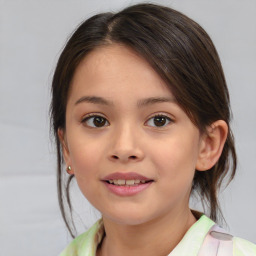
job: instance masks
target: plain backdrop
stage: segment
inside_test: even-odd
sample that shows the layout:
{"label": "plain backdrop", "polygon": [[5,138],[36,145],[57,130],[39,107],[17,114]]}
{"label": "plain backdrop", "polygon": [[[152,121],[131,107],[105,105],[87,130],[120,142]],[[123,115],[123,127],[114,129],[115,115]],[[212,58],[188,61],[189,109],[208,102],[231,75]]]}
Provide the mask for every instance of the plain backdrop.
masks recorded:
{"label": "plain backdrop", "polygon": [[[66,246],[70,239],[62,221],[57,201],[55,170],[55,151],[49,135],[49,118],[48,113],[50,98],[50,85],[55,65],[61,50],[67,38],[76,26],[83,20],[99,12],[106,11],[113,11],[141,1],[111,0],[5,0],[0,0],[0,187],[0,256],[30,256],[57,255]],[[186,14],[203,26],[212,38],[221,58],[230,92],[234,118],[232,124],[235,136],[239,162],[236,179],[221,195],[221,204],[229,229],[234,235],[242,237],[256,243],[256,169],[255,165],[256,153],[256,10],[256,0],[161,0],[153,2],[170,6]],[[79,205],[78,213],[75,217],[79,224],[80,232],[91,225],[98,217],[97,213],[78,193],[75,197],[75,204]],[[79,217],[84,220],[85,226],[80,222]]]}

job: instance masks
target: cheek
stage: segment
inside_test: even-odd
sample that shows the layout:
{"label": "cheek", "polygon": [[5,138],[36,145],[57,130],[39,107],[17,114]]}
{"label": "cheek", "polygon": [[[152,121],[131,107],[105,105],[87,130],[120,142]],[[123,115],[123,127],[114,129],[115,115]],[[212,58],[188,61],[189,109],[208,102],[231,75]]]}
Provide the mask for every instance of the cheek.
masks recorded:
{"label": "cheek", "polygon": [[71,147],[70,148],[70,154],[72,165],[75,171],[75,174],[81,176],[83,175],[86,176],[90,175],[91,173],[95,173],[97,167],[97,163],[99,163],[99,159],[101,154],[100,149],[101,149],[95,141],[92,144],[89,139],[84,141],[80,140],[79,141],[73,142]]}
{"label": "cheek", "polygon": [[161,143],[154,147],[154,151],[152,155],[153,162],[157,169],[159,177],[166,176],[166,182],[171,182],[172,184],[176,183],[180,184],[184,182],[184,183],[191,182],[193,178],[198,155],[197,152],[198,152],[197,143],[195,139],[187,138],[183,136],[173,139],[167,140]]}
{"label": "cheek", "polygon": [[94,143],[90,143],[87,139],[86,143],[79,142],[73,145],[70,150],[71,154],[70,153],[73,168],[77,183],[83,195],[93,204],[98,200],[96,199],[101,197],[98,189],[99,167],[100,157],[99,147]]}
{"label": "cheek", "polygon": [[172,206],[180,202],[187,201],[190,195],[192,183],[194,175],[195,169],[195,160],[193,154],[192,148],[188,147],[181,147],[181,142],[172,142],[169,146],[162,150],[155,151],[156,153],[154,160],[155,169],[157,170],[158,178],[158,190],[161,195],[162,200],[167,204]]}

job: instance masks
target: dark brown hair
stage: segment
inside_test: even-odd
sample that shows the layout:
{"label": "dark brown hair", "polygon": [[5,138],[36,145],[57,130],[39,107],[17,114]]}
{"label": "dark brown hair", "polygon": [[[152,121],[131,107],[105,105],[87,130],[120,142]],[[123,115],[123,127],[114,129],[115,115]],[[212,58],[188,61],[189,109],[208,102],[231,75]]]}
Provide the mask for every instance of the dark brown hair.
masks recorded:
{"label": "dark brown hair", "polygon": [[[72,236],[74,227],[70,223],[72,215],[72,208],[70,200],[69,189],[73,175],[68,177],[63,168],[63,160],[60,142],[58,136],[58,128],[65,129],[65,116],[68,93],[75,70],[81,61],[90,52],[100,46],[117,43],[131,48],[149,63],[167,84],[180,106],[201,132],[205,132],[207,127],[217,120],[223,120],[229,125],[230,121],[230,108],[229,95],[222,67],[216,50],[210,38],[201,26],[183,14],[170,8],[153,4],[139,4],[127,8],[117,13],[104,13],[96,15],[83,22],[75,31],[68,41],[59,58],[52,82],[52,93],[51,114],[52,126],[56,141],[57,151],[57,175],[59,202],[63,218]],[[229,127],[229,133],[221,156],[217,163],[210,170],[202,172],[196,171],[193,182],[192,192],[196,192],[209,209],[211,218],[216,221],[219,212],[221,213],[218,201],[218,192],[225,176],[229,173],[229,182],[234,178],[236,167],[236,155],[232,133]]]}

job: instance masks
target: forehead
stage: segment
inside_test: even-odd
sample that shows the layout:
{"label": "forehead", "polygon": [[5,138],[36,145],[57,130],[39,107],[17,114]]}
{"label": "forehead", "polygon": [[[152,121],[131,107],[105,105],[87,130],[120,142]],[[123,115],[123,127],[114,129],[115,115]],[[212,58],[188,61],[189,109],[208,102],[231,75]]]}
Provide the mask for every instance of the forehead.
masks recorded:
{"label": "forehead", "polygon": [[81,61],[76,70],[72,81],[71,88],[72,94],[76,94],[82,91],[85,93],[100,93],[109,95],[111,93],[115,94],[122,93],[126,93],[132,96],[136,96],[136,94],[143,94],[147,97],[158,94],[159,97],[167,94],[171,95],[171,92],[165,83],[148,62],[131,49],[123,45],[115,44],[103,46],[97,48],[91,52]]}

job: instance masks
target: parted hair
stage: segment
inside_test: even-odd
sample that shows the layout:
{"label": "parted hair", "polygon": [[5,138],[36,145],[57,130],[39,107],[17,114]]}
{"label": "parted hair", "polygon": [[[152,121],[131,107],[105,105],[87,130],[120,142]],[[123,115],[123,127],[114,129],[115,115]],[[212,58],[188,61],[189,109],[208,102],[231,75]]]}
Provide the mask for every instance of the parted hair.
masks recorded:
{"label": "parted hair", "polygon": [[63,159],[61,145],[58,135],[58,129],[65,129],[65,119],[67,100],[72,79],[75,71],[80,62],[92,51],[98,47],[113,44],[122,44],[132,49],[149,63],[164,81],[175,97],[179,105],[201,132],[206,132],[206,127],[218,120],[224,120],[228,125],[229,129],[227,138],[221,155],[217,163],[210,169],[206,171],[195,171],[191,193],[196,194],[208,210],[211,218],[216,221],[221,214],[218,198],[218,193],[225,177],[229,183],[235,175],[237,162],[233,136],[230,126],[231,112],[229,95],[221,63],[217,52],[209,36],[201,26],[183,14],[171,8],[159,5],[146,3],[130,6],[117,13],[103,13],[95,15],[81,23],[68,40],[58,60],[52,82],[51,121],[53,133],[56,141],[57,155],[57,172],[58,194],[59,203],[63,218],[71,235],[75,237],[75,228],[72,218],[72,206],[70,198],[70,184],[73,177],[66,174]]}

